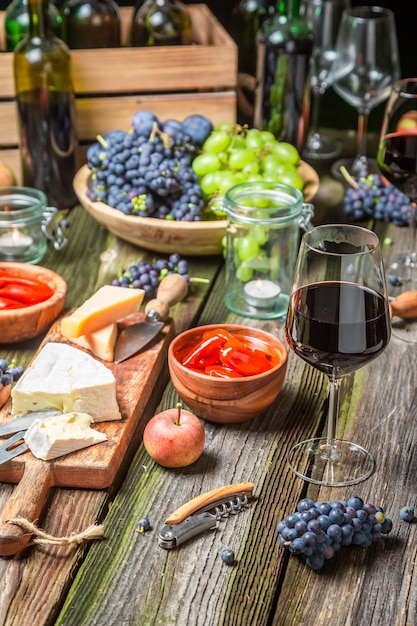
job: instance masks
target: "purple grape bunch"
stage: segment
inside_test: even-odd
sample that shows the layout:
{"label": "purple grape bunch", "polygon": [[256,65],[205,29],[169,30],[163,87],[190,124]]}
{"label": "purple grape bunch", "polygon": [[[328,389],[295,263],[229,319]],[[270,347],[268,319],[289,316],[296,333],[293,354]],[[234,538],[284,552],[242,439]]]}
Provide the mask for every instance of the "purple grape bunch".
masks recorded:
{"label": "purple grape bunch", "polygon": [[381,176],[377,174],[373,174],[365,177],[361,177],[357,182],[356,186],[348,188],[345,193],[343,203],[344,212],[347,218],[352,221],[360,221],[371,218],[381,221],[387,222],[391,222],[395,225],[400,227],[409,225],[410,213],[410,201],[407,196],[400,191],[393,185],[389,183]]}
{"label": "purple grape bunch", "polygon": [[132,264],[128,269],[123,271],[120,275],[112,281],[111,285],[121,287],[141,289],[145,290],[145,300],[149,300],[155,297],[159,284],[163,278],[169,274],[177,273],[183,276],[189,285],[190,279],[188,272],[188,262],[177,253],[173,253],[167,258],[161,258],[152,262],[145,260],[141,260],[136,264]]}
{"label": "purple grape bunch", "polygon": [[359,496],[354,496],[345,502],[335,501],[315,502],[308,498],[301,499],[298,503],[296,512],[289,515],[283,520],[279,522],[277,527],[281,546],[300,558],[313,570],[320,570],[326,561],[330,559],[344,546],[355,545],[364,548],[368,547],[382,536],[388,534],[392,529],[392,520],[386,516],[382,508],[370,503],[365,503]]}
{"label": "purple grape bunch", "polygon": [[86,153],[87,163],[91,171],[90,185],[86,193],[88,198],[94,202],[102,202],[128,215],[183,221],[201,221],[203,216],[204,200],[198,177],[193,171],[192,162],[198,151],[200,145],[212,130],[212,124],[205,116],[197,115],[190,116],[182,122],[171,120],[160,121],[152,112],[141,110],[133,114],[130,131],[112,130],[99,137],[96,142],[89,146]]}

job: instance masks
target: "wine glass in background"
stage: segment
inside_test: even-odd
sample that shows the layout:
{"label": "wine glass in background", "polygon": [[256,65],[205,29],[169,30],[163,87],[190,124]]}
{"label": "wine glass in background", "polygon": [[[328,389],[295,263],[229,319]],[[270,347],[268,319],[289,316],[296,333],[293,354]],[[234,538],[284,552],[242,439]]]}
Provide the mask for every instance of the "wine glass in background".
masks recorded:
{"label": "wine glass in background", "polygon": [[353,179],[361,175],[377,171],[376,161],[367,158],[367,128],[370,111],[388,98],[392,85],[400,76],[399,55],[394,16],[391,10],[375,6],[359,6],[348,10],[343,13],[336,43],[336,55],[333,68],[334,77],[333,87],[340,97],[357,110],[358,114],[357,153],[353,159],[342,159],[335,162],[331,169],[333,175],[338,178],[343,178],[343,167]]}
{"label": "wine glass in background", "polygon": [[[409,198],[410,202],[409,237],[408,245],[402,254],[390,259],[390,273],[399,276],[398,285],[393,291],[400,292],[416,288],[417,276],[417,216],[416,212],[417,194],[417,78],[405,78],[394,83],[386,108],[381,130],[377,154],[377,163],[382,175]],[[417,319],[406,320],[393,318],[393,330],[395,335],[409,342],[417,343]]]}
{"label": "wine glass in background", "polygon": [[342,14],[344,10],[350,8],[350,0],[303,0],[301,8],[303,17],[314,34],[314,42],[311,63],[311,91],[312,97],[311,108],[310,127],[303,152],[303,157],[310,159],[331,159],[337,157],[342,151],[342,144],[334,138],[323,134],[319,130],[319,119],[320,105],[323,96],[331,84],[333,79],[332,65],[335,58],[335,44]]}
{"label": "wine glass in background", "polygon": [[328,376],[330,382],[329,405],[326,437],[307,440],[297,444],[290,452],[288,460],[291,469],[300,477],[309,482],[331,486],[343,486],[358,483],[370,476],[374,469],[374,457],[359,445],[336,437],[341,384],[344,377],[369,363],[379,356],[389,342],[391,329],[384,269],[378,236],[371,230],[352,225],[338,224],[317,227],[304,234],[299,251],[293,287],[290,299],[286,324],[286,338],[292,350],[305,361]]}

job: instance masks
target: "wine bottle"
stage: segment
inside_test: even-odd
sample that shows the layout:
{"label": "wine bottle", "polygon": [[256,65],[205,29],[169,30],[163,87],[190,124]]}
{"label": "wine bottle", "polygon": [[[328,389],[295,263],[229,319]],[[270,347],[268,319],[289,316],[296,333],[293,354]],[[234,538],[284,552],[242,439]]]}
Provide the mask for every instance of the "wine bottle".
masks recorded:
{"label": "wine bottle", "polygon": [[77,169],[76,157],[77,145],[74,118],[75,109],[70,70],[70,53],[65,43],[53,35],[48,16],[49,0],[28,0],[29,22],[28,34],[14,49],[14,76],[20,138],[20,148],[24,186],[33,187],[45,192],[50,204],[60,209],[72,207],[78,202],[73,189],[73,179]]}
{"label": "wine bottle", "polygon": [[267,0],[238,0],[232,11],[232,18],[229,30],[230,34],[234,40],[238,47],[238,72],[255,76],[256,70],[256,36],[260,28],[262,23],[268,17],[268,5]]}
{"label": "wine bottle", "polygon": [[67,0],[64,5],[64,9],[66,28],[66,40],[70,49],[109,48],[121,47],[121,13],[120,8],[114,0]]}
{"label": "wine bottle", "polygon": [[187,7],[179,0],[146,0],[140,8],[135,13],[131,30],[131,42],[133,46],[188,45],[193,42],[191,18]]}
{"label": "wine bottle", "polygon": [[301,152],[303,147],[308,127],[310,100],[310,62],[313,45],[313,33],[300,17],[300,0],[279,0],[275,15],[263,22],[257,37],[257,63],[254,126],[271,131],[277,139],[291,143]]}
{"label": "wine bottle", "polygon": [[[6,7],[5,14],[5,20],[4,25],[5,31],[6,51],[12,52],[17,44],[24,38],[28,31],[29,23],[28,0],[14,0]],[[48,13],[52,29],[56,36],[62,38],[64,33],[62,16],[56,6],[50,4]]]}

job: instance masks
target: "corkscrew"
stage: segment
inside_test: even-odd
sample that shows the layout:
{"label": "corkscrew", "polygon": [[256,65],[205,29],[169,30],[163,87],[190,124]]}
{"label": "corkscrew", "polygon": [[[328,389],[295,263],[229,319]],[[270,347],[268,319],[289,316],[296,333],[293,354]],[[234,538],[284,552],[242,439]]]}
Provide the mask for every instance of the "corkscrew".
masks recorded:
{"label": "corkscrew", "polygon": [[184,504],[168,517],[159,531],[157,539],[159,545],[165,549],[172,549],[204,531],[217,528],[221,519],[225,519],[232,514],[236,514],[248,507],[253,496],[254,485],[250,483],[237,483],[212,490],[196,497]]}

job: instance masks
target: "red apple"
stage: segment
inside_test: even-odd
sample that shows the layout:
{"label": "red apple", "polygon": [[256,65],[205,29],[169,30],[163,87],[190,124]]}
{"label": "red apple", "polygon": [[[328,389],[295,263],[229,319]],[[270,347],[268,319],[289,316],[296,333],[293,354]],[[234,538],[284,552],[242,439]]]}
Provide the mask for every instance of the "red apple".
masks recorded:
{"label": "red apple", "polygon": [[203,452],[205,441],[205,433],[204,428],[199,418],[191,412],[182,409],[180,403],[176,408],[166,410],[154,416],[145,427],[143,438],[144,446],[149,455],[159,464],[168,468],[176,468],[188,466],[197,460]]}
{"label": "red apple", "polygon": [[403,115],[399,121],[397,126],[397,130],[402,130],[413,133],[417,132],[417,111],[410,111]]}
{"label": "red apple", "polygon": [[9,166],[8,166],[2,161],[0,161],[0,187],[8,187],[16,185],[16,178],[14,173]]}

